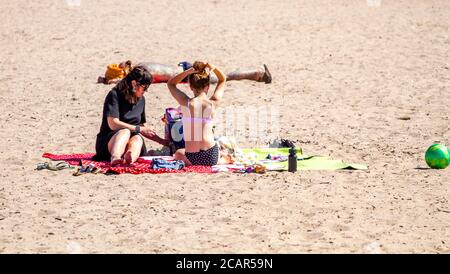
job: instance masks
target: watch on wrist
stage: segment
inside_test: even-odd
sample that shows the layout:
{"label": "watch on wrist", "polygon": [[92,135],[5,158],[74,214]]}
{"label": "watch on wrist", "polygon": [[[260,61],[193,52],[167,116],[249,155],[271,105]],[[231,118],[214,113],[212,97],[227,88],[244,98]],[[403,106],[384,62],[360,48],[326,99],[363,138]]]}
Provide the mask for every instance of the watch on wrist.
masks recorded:
{"label": "watch on wrist", "polygon": [[135,132],[138,134],[140,134],[140,125],[137,125],[135,128]]}

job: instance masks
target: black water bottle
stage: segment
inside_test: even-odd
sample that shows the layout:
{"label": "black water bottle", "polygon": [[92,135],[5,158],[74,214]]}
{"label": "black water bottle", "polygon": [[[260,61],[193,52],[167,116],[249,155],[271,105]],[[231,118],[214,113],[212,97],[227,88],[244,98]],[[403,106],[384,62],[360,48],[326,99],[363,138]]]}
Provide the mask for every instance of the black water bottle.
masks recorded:
{"label": "black water bottle", "polygon": [[291,172],[296,172],[297,170],[297,158],[296,151],[295,147],[291,147],[289,150],[288,163],[288,171]]}

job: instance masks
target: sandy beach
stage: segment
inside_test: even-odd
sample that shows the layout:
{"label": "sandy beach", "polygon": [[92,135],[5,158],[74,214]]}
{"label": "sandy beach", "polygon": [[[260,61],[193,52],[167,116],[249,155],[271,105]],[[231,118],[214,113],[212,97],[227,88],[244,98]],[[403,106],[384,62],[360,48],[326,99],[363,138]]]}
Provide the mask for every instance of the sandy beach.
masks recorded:
{"label": "sandy beach", "polygon": [[[425,149],[436,141],[450,146],[450,2],[445,0],[363,0],[315,1],[235,0],[146,1],[90,0],[73,1],[55,0],[30,1],[17,0],[0,2],[0,35],[2,43],[0,54],[0,139],[0,253],[450,253],[450,168],[439,170],[428,169],[424,159]],[[74,178],[71,171],[34,170],[45,152],[60,154],[95,152],[95,137],[100,127],[103,101],[111,86],[96,83],[97,77],[103,74],[107,65],[129,59],[174,65],[183,60],[206,60],[227,71],[239,68],[255,68],[267,64],[273,76],[272,84],[238,81],[228,82],[222,105],[237,107],[276,107],[279,111],[279,136],[293,140],[307,154],[317,154],[370,166],[367,171],[327,171],[271,172],[264,174],[158,174],[104,176],[88,174]],[[147,121],[160,134],[164,133],[160,118],[165,108],[176,105],[165,84],[153,84],[145,95]],[[240,138],[239,147],[267,147],[264,141]],[[147,148],[159,148],[156,143],[146,140]]]}

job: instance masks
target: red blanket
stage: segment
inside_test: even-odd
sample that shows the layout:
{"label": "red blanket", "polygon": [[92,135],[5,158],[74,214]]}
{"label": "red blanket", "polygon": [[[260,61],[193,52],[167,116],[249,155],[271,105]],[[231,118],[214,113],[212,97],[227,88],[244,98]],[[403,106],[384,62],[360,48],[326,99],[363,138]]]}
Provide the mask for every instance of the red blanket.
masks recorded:
{"label": "red blanket", "polygon": [[147,161],[143,161],[134,163],[130,165],[123,165],[111,166],[109,162],[102,162],[92,161],[92,157],[96,154],[92,153],[60,155],[45,153],[41,156],[52,160],[65,161],[72,165],[87,165],[92,164],[97,167],[100,167],[103,173],[109,172],[119,174],[129,173],[134,174],[151,173],[155,174],[164,173],[183,173],[187,172],[204,173],[212,173],[212,168],[209,166],[192,166],[186,167],[181,170],[161,169],[155,170],[151,168],[151,163]]}

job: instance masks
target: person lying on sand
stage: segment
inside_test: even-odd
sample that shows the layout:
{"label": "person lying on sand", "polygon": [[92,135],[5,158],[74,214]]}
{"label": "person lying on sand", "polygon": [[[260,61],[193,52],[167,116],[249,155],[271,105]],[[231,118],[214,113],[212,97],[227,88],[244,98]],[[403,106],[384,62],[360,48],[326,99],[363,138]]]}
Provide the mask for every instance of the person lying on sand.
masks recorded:
{"label": "person lying on sand", "polygon": [[100,131],[97,135],[96,142],[96,154],[93,160],[100,161],[110,161],[112,165],[125,163],[130,164],[136,161],[138,157],[146,154],[146,149],[143,137],[144,136],[163,145],[168,145],[167,141],[160,137],[146,124],[145,105],[145,99],[144,94],[152,82],[152,76],[148,70],[143,66],[136,66],[109,92],[104,101],[103,114]]}
{"label": "person lying on sand", "polygon": [[[188,62],[180,62],[177,67],[162,64],[147,62],[139,63],[138,66],[145,66],[152,76],[152,83],[166,83],[167,81],[183,71],[188,69],[193,66]],[[267,84],[271,83],[272,77],[265,63],[262,68],[243,70],[238,70],[227,73],[225,77],[227,81],[238,80],[250,80],[258,82],[263,82]],[[98,83],[111,84],[118,82],[125,77],[132,68],[132,64],[130,60],[117,64],[112,64],[108,65],[104,76],[98,76]],[[211,83],[217,83],[218,79],[215,75],[211,75],[210,80]]]}
{"label": "person lying on sand", "polygon": [[[182,112],[183,133],[185,144],[185,148],[177,150],[174,155],[175,159],[184,161],[186,166],[193,165],[201,165],[212,166],[218,163],[220,153],[218,145],[214,140],[213,127],[213,116],[221,101],[224,91],[226,77],[222,71],[214,66],[208,63],[197,61],[192,67],[180,73],[168,81],[167,85],[172,95],[179,104]],[[194,94],[194,98],[189,98],[184,92],[177,88],[177,85],[187,77],[190,88]],[[218,80],[214,92],[211,97],[207,96],[208,90],[210,86],[211,73],[214,73]]]}

